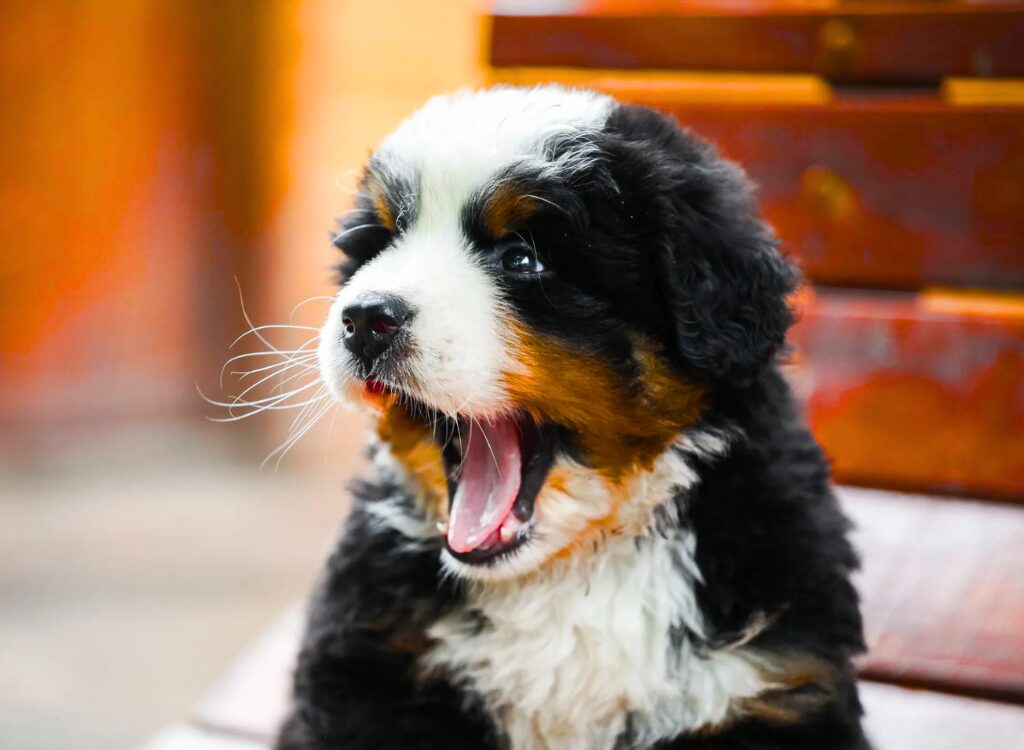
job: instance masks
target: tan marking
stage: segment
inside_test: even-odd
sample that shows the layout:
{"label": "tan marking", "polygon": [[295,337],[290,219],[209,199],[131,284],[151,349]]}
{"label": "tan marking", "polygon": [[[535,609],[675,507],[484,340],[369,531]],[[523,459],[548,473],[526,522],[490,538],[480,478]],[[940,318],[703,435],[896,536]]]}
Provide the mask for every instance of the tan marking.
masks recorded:
{"label": "tan marking", "polygon": [[387,227],[391,232],[396,232],[396,224],[390,208],[385,198],[378,193],[375,193],[373,202],[375,210],[383,225]]}
{"label": "tan marking", "polygon": [[389,635],[385,642],[386,647],[392,651],[405,654],[419,655],[426,651],[430,643],[422,629],[411,625],[400,626]]}
{"label": "tan marking", "polygon": [[369,193],[375,212],[381,223],[393,233],[397,231],[396,221],[390,206],[387,200],[384,186],[376,176],[371,173],[366,175],[364,189]]}
{"label": "tan marking", "polygon": [[[585,508],[572,509],[572,516],[579,516],[583,524],[570,541],[554,553],[545,564],[571,556],[577,549],[604,536],[621,533],[622,525],[619,521],[617,511],[624,499],[622,488],[606,478],[599,476],[596,480],[604,490],[603,504],[596,508],[596,499],[591,497]],[[593,473],[584,467],[556,465],[551,470],[536,500],[537,505],[549,514],[555,511],[556,517],[548,521],[563,525],[566,519],[558,519],[556,515],[564,510],[558,507],[567,502],[573,503],[578,502],[577,495],[591,495],[593,490],[583,489],[587,483],[594,480]],[[574,487],[580,491],[574,493]]]}
{"label": "tan marking", "polygon": [[[604,489],[604,502],[574,536],[552,559],[563,557],[608,535],[642,532],[635,519],[643,514],[623,512],[629,502],[643,502],[649,498],[632,497],[630,480],[652,469],[656,460],[684,430],[698,423],[705,396],[704,389],[686,382],[657,353],[653,344],[639,338],[635,343],[635,357],[642,371],[638,387],[627,381],[596,356],[578,352],[547,337],[515,327],[514,355],[522,367],[503,376],[513,405],[526,411],[537,422],[551,421],[575,431],[591,468],[553,468],[537,500],[542,506],[555,492],[572,499],[574,483],[597,481]],[[382,412],[377,431],[382,441],[390,444],[392,453],[421,488],[420,506],[430,519],[447,520],[448,494],[442,458],[428,427],[412,419],[392,395],[363,395]]]}
{"label": "tan marking", "polygon": [[448,514],[448,491],[441,451],[434,441],[430,428],[412,419],[405,407],[399,404],[394,394],[386,394],[378,398],[382,411],[376,429],[381,440],[389,445],[392,454],[414,479],[421,492],[417,497],[417,503],[429,519],[445,521]]}
{"label": "tan marking", "polygon": [[[523,368],[518,372],[504,374],[511,400],[538,421],[550,420],[574,430],[587,454],[589,467],[553,467],[538,498],[538,507],[567,508],[556,496],[573,497],[573,485],[579,489],[597,481],[603,490],[600,507],[580,508],[582,527],[550,559],[565,558],[583,548],[592,548],[606,536],[643,533],[650,512],[635,512],[634,503],[648,502],[651,498],[635,497],[644,472],[649,472],[681,432],[697,423],[706,394],[701,388],[685,381],[658,353],[651,341],[638,337],[634,340],[634,357],[641,370],[638,386],[625,380],[598,358],[576,350],[547,337],[513,326],[515,356]],[[594,492],[581,489],[580,496]]]}
{"label": "tan marking", "polygon": [[643,371],[640,390],[635,389],[598,357],[576,351],[547,337],[516,327],[515,332],[515,356],[522,366],[521,371],[504,373],[504,379],[513,401],[538,421],[550,420],[575,431],[594,468],[613,482],[620,483],[632,472],[650,469],[656,459],[683,430],[697,424],[705,396],[701,388],[686,382],[656,355],[653,346],[643,341],[637,341],[637,359]]}
{"label": "tan marking", "polygon": [[761,694],[738,702],[724,722],[708,729],[710,733],[719,732],[738,721],[754,717],[775,724],[794,724],[803,721],[810,715],[818,711],[834,697],[836,686],[836,668],[829,662],[809,654],[792,653],[759,656],[762,676],[769,689]]}
{"label": "tan marking", "polygon": [[[623,513],[630,503],[643,503],[651,498],[633,497],[632,480],[650,469],[680,433],[698,423],[706,392],[687,382],[658,355],[653,344],[639,337],[634,343],[634,356],[642,371],[639,389],[627,382],[598,357],[578,352],[549,338],[514,326],[516,356],[523,370],[503,375],[512,400],[539,422],[547,419],[574,430],[604,490],[605,507],[589,509],[597,512],[551,560],[565,558],[607,536],[628,533],[642,533],[643,528],[637,528],[636,518],[649,519],[649,513]],[[553,468],[537,500],[539,508],[556,492],[572,497],[573,478],[584,482],[591,469]]]}
{"label": "tan marking", "polygon": [[546,480],[545,487],[558,492],[567,493],[566,477],[560,473],[559,469],[556,468],[551,470]]}
{"label": "tan marking", "polygon": [[491,237],[499,238],[521,225],[536,209],[536,203],[534,199],[517,192],[506,185],[498,186],[485,203],[483,217],[485,229]]}

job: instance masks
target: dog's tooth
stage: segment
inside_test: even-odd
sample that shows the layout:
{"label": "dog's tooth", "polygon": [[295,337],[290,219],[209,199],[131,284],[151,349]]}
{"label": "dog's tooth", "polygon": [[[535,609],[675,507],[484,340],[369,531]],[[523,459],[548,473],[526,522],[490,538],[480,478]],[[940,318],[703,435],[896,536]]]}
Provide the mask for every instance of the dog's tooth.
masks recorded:
{"label": "dog's tooth", "polygon": [[437,530],[443,535],[447,534],[448,527],[447,523],[442,521],[437,521],[436,526]]}
{"label": "dog's tooth", "polygon": [[500,539],[503,544],[509,544],[514,538],[516,533],[511,524],[506,522],[500,529]]}

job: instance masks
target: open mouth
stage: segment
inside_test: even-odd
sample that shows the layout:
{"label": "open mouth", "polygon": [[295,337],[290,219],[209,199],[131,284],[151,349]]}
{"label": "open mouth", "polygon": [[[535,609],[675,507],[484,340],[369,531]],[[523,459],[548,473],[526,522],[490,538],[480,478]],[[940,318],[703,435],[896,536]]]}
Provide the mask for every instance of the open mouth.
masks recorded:
{"label": "open mouth", "polygon": [[[550,423],[538,424],[522,411],[483,420],[461,416],[456,419],[446,417],[422,404],[410,407],[410,414],[427,415],[437,439],[445,438],[442,453],[449,494],[449,520],[445,527],[446,547],[452,556],[467,564],[491,563],[515,550],[528,540],[532,531],[535,501],[554,460],[558,430]],[[398,392],[380,380],[365,380],[365,397],[372,401]]]}
{"label": "open mouth", "polygon": [[553,461],[555,444],[554,429],[549,425],[538,425],[524,414],[515,413],[487,420],[468,420],[460,418],[458,428],[459,437],[448,442],[443,453],[448,481],[450,507],[446,535],[446,545],[453,557],[465,563],[476,564],[491,562],[514,551],[528,539],[532,531],[535,501]]}

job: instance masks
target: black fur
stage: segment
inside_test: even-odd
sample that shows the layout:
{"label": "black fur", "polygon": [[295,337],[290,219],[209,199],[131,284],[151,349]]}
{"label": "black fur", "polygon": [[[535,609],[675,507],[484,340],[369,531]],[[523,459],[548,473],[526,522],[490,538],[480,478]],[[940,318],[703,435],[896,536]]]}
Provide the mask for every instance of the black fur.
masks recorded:
{"label": "black fur", "polygon": [[[697,540],[696,559],[705,579],[698,599],[715,635],[708,648],[734,640],[758,616],[771,622],[751,643],[771,653],[804,653],[832,666],[833,684],[805,702],[798,690],[791,698],[801,708],[799,722],[782,724],[751,718],[725,727],[657,745],[680,750],[864,750],[852,656],[864,649],[858,600],[849,578],[858,561],[847,539],[847,524],[831,490],[825,457],[803,424],[775,364],[792,318],[786,299],[799,277],[759,218],[750,185],[740,170],[667,117],[642,108],[620,106],[597,138],[600,156],[586,170],[558,179],[513,169],[497,178],[545,200],[519,233],[538,251],[549,271],[538,280],[503,281],[517,311],[529,325],[600,356],[629,377],[638,377],[631,334],[639,330],[660,344],[662,354],[689,379],[709,386],[711,396],[703,422],[729,431],[734,441],[726,458],[697,464],[700,482],[674,499]],[[398,748],[504,748],[500,731],[473,696],[439,675],[422,675],[415,658],[426,646],[426,630],[439,616],[465,605],[462,585],[439,575],[440,542],[414,542],[373,521],[372,504],[398,501],[414,512],[406,489],[380,476],[352,488],[357,503],[315,597],[295,677],[295,704],[278,742],[279,750]],[[346,244],[348,275],[388,244],[390,235],[372,227]],[[479,253],[486,253],[500,239],[486,236],[479,205],[469,205],[462,220]],[[348,227],[375,222],[372,204],[364,200]],[[628,730],[618,744],[633,748]]]}
{"label": "black fur", "polygon": [[352,487],[357,503],[312,602],[307,630],[295,675],[296,708],[283,729],[279,748],[480,748],[494,743],[488,722],[451,686],[439,681],[421,679],[416,675],[415,657],[424,626],[461,602],[458,586],[441,581],[438,562],[440,542],[432,546],[410,547],[406,538],[373,522],[369,506],[404,496],[402,487],[387,480],[372,482],[358,482]]}

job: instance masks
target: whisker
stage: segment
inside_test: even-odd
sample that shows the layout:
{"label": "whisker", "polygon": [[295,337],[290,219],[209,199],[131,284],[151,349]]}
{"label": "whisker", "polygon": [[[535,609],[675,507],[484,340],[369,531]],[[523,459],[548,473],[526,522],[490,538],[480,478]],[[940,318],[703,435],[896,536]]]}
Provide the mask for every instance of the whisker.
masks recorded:
{"label": "whisker", "polygon": [[273,395],[268,395],[262,398],[252,400],[238,399],[230,403],[246,406],[254,406],[270,402],[275,401],[292,396],[318,384],[320,378],[317,378],[304,385],[284,393],[280,393]]}
{"label": "whisker", "polygon": [[[250,370],[232,370],[230,374],[236,377],[240,382],[245,380],[249,376],[272,369],[281,368],[292,364],[297,365],[307,370],[319,370],[319,364],[316,362],[317,358],[315,354],[309,354],[301,358],[285,360]],[[220,379],[220,387],[224,389],[223,378]]]}
{"label": "whisker", "polygon": [[332,301],[336,298],[332,296],[324,295],[316,295],[308,298],[298,303],[292,310],[289,317],[290,321],[294,319],[294,315],[300,308],[309,303],[315,301]]}
{"label": "whisker", "polygon": [[219,379],[220,387],[223,388],[223,379],[224,373],[228,366],[234,362],[243,359],[252,358],[262,356],[277,356],[286,361],[293,359],[296,355],[304,353],[316,353],[306,349],[311,343],[318,341],[319,335],[309,338],[298,349],[290,350],[285,350],[275,349],[271,351],[264,351],[239,354],[232,357],[225,362],[221,369]]}
{"label": "whisker", "polygon": [[257,334],[257,332],[265,330],[284,329],[312,331],[321,331],[318,327],[290,324],[269,324],[251,328],[239,336],[229,345],[229,348],[233,347],[241,340],[250,335]]}
{"label": "whisker", "polygon": [[307,370],[314,369],[319,369],[317,364],[309,364],[317,359],[317,354],[314,352],[302,356],[276,362],[249,370],[232,371],[232,375],[236,375],[239,381],[243,381],[248,377],[255,375],[261,372],[272,370],[271,375],[282,373],[294,367],[300,367]]}
{"label": "whisker", "polygon": [[328,412],[334,410],[337,404],[328,398],[327,402],[322,409],[308,420],[308,424],[298,433],[291,439],[278,456],[275,466],[275,472],[279,467],[281,462],[290,449],[296,445]]}
{"label": "whisker", "polygon": [[295,404],[283,405],[276,405],[264,406],[253,410],[244,414],[239,414],[229,417],[218,418],[214,417],[207,418],[209,421],[223,423],[240,421],[251,417],[266,411],[270,411],[287,410],[306,406],[310,403],[321,400],[325,397],[320,395],[319,397]]}
{"label": "whisker", "polygon": [[[309,370],[313,370],[317,372],[319,378],[319,368],[315,367],[311,367],[303,365],[301,370],[283,379],[278,383],[274,385],[270,392],[271,393],[278,390],[287,383],[288,383],[304,375],[308,374]],[[284,372],[274,373],[279,376]]]}
{"label": "whisker", "polygon": [[328,454],[331,443],[335,422],[338,412],[339,411],[335,409],[332,414],[328,427],[327,435],[324,444],[323,463],[326,467]]}
{"label": "whisker", "polygon": [[[269,454],[261,463],[261,469],[272,458],[277,454],[277,460],[275,463],[275,471],[278,469],[282,460],[287,453],[323,416],[328,411],[335,405],[333,401],[327,398],[327,404],[307,420],[304,426],[299,430],[289,434],[284,443]],[[327,396],[321,395],[318,400],[323,401]]]}
{"label": "whisker", "polygon": [[318,383],[319,379],[285,393],[254,400],[250,401],[242,401],[226,402],[208,398],[200,389],[200,394],[206,401],[212,405],[227,408],[230,412],[233,407],[240,406],[260,406],[263,404],[274,402],[275,403],[304,391]]}
{"label": "whisker", "polygon": [[244,319],[249,326],[251,331],[256,337],[259,340],[272,351],[283,356],[283,352],[277,347],[272,344],[254,325],[245,307],[244,300],[242,293],[240,284],[236,278],[235,280],[238,287],[241,311]]}
{"label": "whisker", "polygon": [[531,194],[527,194],[523,197],[534,199],[548,204],[555,208],[561,212],[566,213],[565,209],[552,201],[536,195]]}
{"label": "whisker", "polygon": [[[244,396],[263,383],[277,376],[282,375],[288,370],[301,364],[296,362],[291,364],[286,364],[280,367],[276,370],[266,375],[250,385],[233,399],[235,403],[245,403]],[[304,375],[308,372],[304,370],[301,370],[297,373],[292,375],[278,383],[271,389],[270,393],[273,394],[275,390],[279,390],[284,384]]]}
{"label": "whisker", "polygon": [[336,188],[340,191],[350,195],[359,195],[359,191],[350,189],[342,184],[342,181],[357,174],[360,169],[351,169],[338,175],[335,179],[334,183]]}
{"label": "whisker", "polygon": [[289,357],[297,354],[308,353],[312,353],[312,350],[305,349],[304,347],[317,340],[319,335],[310,339],[297,349],[289,349],[287,350],[281,349],[269,351],[259,351],[242,353],[233,356],[225,362],[225,368],[234,362],[243,359],[258,357],[279,356],[283,355]]}
{"label": "whisker", "polygon": [[322,385],[313,395],[307,404],[299,414],[294,417],[289,427],[288,434],[290,435],[296,429],[296,425],[299,424],[312,409],[317,400],[325,396],[326,391],[326,387]]}
{"label": "whisker", "polygon": [[352,214],[361,213],[367,213],[367,208],[359,206],[355,206],[353,207],[342,211],[335,216],[340,217],[347,216]]}
{"label": "whisker", "polygon": [[290,363],[296,365],[300,365],[307,369],[318,369],[317,366],[308,364],[308,362],[315,360],[317,357],[316,353],[310,353],[292,360],[288,360],[281,362],[277,362],[250,370],[246,371],[231,371],[232,375],[236,376],[241,380],[248,376],[270,369],[279,368]]}
{"label": "whisker", "polygon": [[336,245],[339,241],[347,235],[358,230],[375,227],[380,227],[381,225],[377,223],[367,223],[348,228],[342,232],[332,235],[331,242]]}

